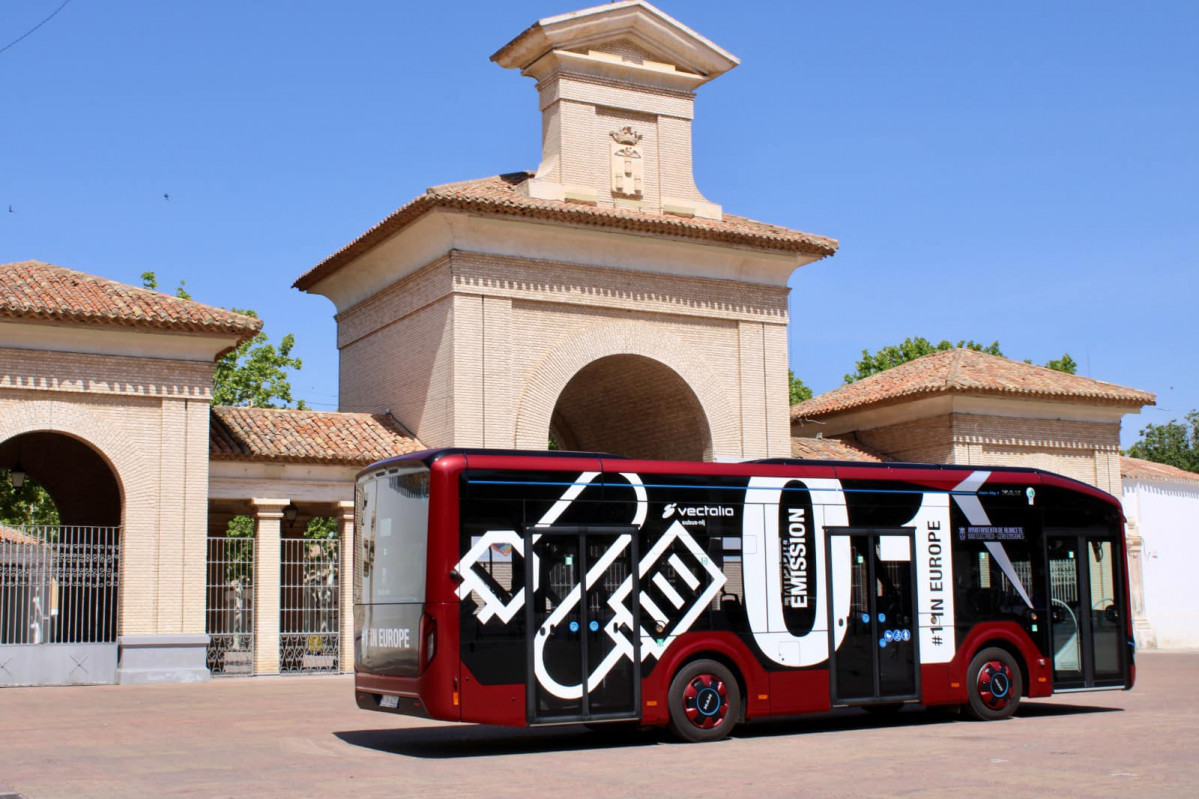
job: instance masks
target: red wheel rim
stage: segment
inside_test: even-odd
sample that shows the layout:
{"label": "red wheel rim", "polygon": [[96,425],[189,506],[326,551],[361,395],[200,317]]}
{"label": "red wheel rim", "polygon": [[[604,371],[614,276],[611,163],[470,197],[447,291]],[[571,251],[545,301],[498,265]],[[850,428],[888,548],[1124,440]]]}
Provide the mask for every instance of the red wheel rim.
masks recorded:
{"label": "red wheel rim", "polygon": [[699,729],[712,729],[722,724],[727,716],[729,703],[726,683],[713,674],[702,674],[695,677],[687,686],[683,694],[684,711],[689,721]]}
{"label": "red wheel rim", "polygon": [[993,660],[984,664],[979,671],[977,679],[977,687],[979,695],[984,705],[993,710],[1001,710],[1011,704],[1013,682],[1011,669],[1001,661]]}

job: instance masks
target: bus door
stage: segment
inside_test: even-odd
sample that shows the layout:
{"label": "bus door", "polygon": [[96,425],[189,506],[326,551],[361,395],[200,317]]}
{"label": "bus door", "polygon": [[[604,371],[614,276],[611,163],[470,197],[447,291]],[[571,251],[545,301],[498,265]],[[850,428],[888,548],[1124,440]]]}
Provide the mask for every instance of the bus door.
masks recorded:
{"label": "bus door", "polygon": [[[912,529],[878,530],[838,529],[828,531],[830,553],[836,536],[848,538],[850,548],[850,570],[848,574],[832,573],[831,557],[827,582],[833,592],[847,592],[851,596],[848,617],[838,618],[834,602],[830,602],[830,690],[833,705],[867,705],[919,699],[917,606],[913,533]],[[845,629],[841,645],[834,649],[837,631]]]}
{"label": "bus door", "polygon": [[636,572],[638,540],[636,528],[601,526],[527,528],[525,535],[525,551],[534,555],[525,559],[526,586],[533,586],[532,601],[526,603],[528,639],[527,711],[529,724],[630,719],[639,718],[640,694],[639,580]]}
{"label": "bus door", "polygon": [[1075,689],[1122,686],[1125,680],[1123,663],[1126,635],[1123,564],[1117,539],[1105,529],[1096,527],[1079,530],[1046,530],[1050,588],[1050,620],[1054,665],[1054,689]]}

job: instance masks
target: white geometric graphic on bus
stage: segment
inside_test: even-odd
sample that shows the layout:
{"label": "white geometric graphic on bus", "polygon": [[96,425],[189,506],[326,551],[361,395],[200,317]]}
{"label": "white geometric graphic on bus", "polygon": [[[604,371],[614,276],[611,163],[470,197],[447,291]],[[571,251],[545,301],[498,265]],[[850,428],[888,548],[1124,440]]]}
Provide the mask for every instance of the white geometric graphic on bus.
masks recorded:
{"label": "white geometric graphic on bus", "polygon": [[[686,632],[722,589],[727,579],[677,520],[662,534],[638,563],[638,579],[643,587],[639,594],[642,622],[636,633],[640,636],[641,660],[660,657],[673,637]],[[493,530],[480,536],[456,566],[462,582],[455,591],[460,600],[475,593],[484,603],[474,611],[481,624],[495,617],[507,624],[525,604],[524,587],[507,601],[497,596],[474,568],[492,546],[506,544],[524,558],[523,538],[514,530]],[[635,644],[628,634],[634,627],[628,601],[634,579],[630,574],[606,600],[614,616],[604,629],[614,646],[587,679],[588,692],[598,685],[622,658],[634,659]],[[534,669],[539,682],[549,693],[564,699],[574,699],[582,696],[583,685],[563,686],[553,679],[544,665],[543,651],[550,632],[581,602],[582,586],[577,583],[543,623],[534,640]],[[584,471],[535,525],[551,527],[600,473]],[[583,579],[589,591],[600,581],[612,563],[630,547],[632,540],[628,534],[617,536],[603,555],[593,564]],[[639,530],[647,518],[648,498],[640,477],[634,473],[621,473],[633,490],[636,498],[631,525]],[[667,607],[657,604],[644,588],[652,583],[663,598]],[[533,552],[534,592],[540,575],[538,556]],[[686,588],[674,584],[663,571],[668,566]],[[535,533],[531,538],[534,544],[542,537]]]}
{"label": "white geometric graphic on bus", "polygon": [[[641,612],[641,658],[660,657],[666,650],[670,637],[686,632],[704,610],[720,592],[727,580],[683,525],[675,521],[640,561],[638,572],[641,587],[639,601]],[[615,641],[617,628],[632,629],[632,621],[625,599],[632,587],[631,576],[613,594],[608,602],[617,616],[609,626]],[[670,604],[669,608],[661,608],[644,590],[648,583],[654,585]],[[676,541],[694,560],[689,567],[675,551],[663,558]],[[667,564],[685,585],[686,596],[664,574],[663,569]],[[632,657],[632,645],[628,642],[629,656]]]}
{"label": "white geometric graphic on bus", "polygon": [[474,592],[483,599],[483,606],[476,609],[476,616],[481,623],[486,623],[495,615],[506,625],[524,605],[524,589],[522,588],[506,603],[494,594],[490,587],[474,569],[476,563],[492,546],[509,544],[515,552],[523,557],[523,538],[513,530],[486,531],[457,564],[457,570],[462,580],[456,591],[458,598],[462,600]]}
{"label": "white geometric graphic on bus", "polygon": [[[643,589],[638,596],[643,619],[638,631],[641,640],[641,660],[662,656],[672,637],[686,632],[725,584],[727,578],[710,560],[684,527],[677,520],[655,543],[638,564],[638,578],[642,586],[654,584],[672,607],[665,611]],[[614,616],[603,629],[613,643],[613,647],[587,678],[587,691],[593,690],[622,658],[634,659],[635,646],[626,632],[633,629],[633,618],[627,604],[634,580],[630,574],[606,601]],[[545,690],[562,699],[576,699],[582,696],[583,685],[562,685],[552,678],[544,662],[544,645],[550,633],[581,601],[581,585],[576,585],[545,621],[535,637],[534,668],[538,681]],[[631,535],[621,535],[587,573],[585,580],[589,590],[600,580],[612,562],[626,550],[631,542]],[[686,597],[665,577],[662,569],[668,564],[686,586]],[[695,562],[689,568],[676,551],[664,557],[676,541]],[[646,626],[647,621],[652,628],[652,633]]]}

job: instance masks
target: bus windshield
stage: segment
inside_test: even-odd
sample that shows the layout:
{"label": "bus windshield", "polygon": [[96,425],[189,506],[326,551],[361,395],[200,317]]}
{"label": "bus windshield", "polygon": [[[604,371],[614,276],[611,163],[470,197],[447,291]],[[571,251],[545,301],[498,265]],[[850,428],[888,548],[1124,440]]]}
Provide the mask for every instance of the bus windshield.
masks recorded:
{"label": "bus windshield", "polygon": [[361,603],[423,603],[425,594],[429,483],[429,470],[422,465],[366,478],[361,486],[366,502],[362,549],[363,558]]}

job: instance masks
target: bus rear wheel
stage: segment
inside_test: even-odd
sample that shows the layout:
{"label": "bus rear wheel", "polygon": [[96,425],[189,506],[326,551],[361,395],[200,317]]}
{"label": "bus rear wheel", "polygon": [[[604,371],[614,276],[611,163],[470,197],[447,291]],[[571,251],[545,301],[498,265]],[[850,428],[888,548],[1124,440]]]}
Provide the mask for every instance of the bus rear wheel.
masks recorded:
{"label": "bus rear wheel", "polygon": [[967,671],[969,701],[967,709],[971,717],[982,722],[1009,718],[1015,713],[1022,694],[1022,676],[1019,666],[1011,654],[996,646],[979,651],[972,660]]}
{"label": "bus rear wheel", "polygon": [[741,717],[741,694],[737,681],[727,667],[718,662],[704,659],[686,664],[673,678],[668,695],[671,731],[679,739],[690,742],[702,742],[718,740],[727,736]]}

